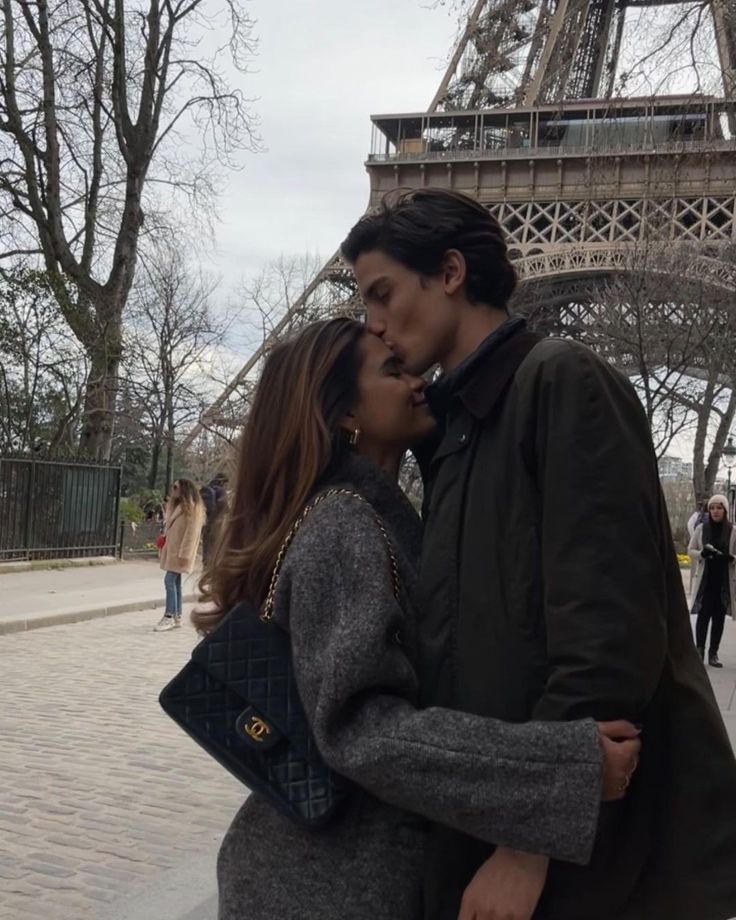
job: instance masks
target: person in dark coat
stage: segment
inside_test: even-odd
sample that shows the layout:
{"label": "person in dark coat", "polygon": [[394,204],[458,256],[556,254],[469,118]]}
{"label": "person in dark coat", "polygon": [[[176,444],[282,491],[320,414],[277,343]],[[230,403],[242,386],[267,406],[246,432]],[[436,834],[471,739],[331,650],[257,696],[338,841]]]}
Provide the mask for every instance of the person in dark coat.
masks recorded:
{"label": "person in dark coat", "polygon": [[[327,765],[356,784],[343,812],[317,833],[293,823],[263,797],[253,793],[235,817],[218,858],[219,920],[422,920],[422,867],[426,835],[424,818],[434,818],[480,838],[511,846],[539,848],[561,858],[585,863],[593,845],[601,800],[622,798],[641,746],[633,726],[622,723],[598,727],[585,717],[563,726],[541,722],[516,725],[435,707],[419,709],[414,655],[416,574],[421,543],[421,522],[397,482],[400,460],[410,444],[433,431],[435,424],[425,402],[423,381],[404,374],[389,349],[355,320],[337,319],[312,325],[268,354],[243,439],[231,510],[215,561],[203,584],[205,600],[213,602],[192,615],[196,626],[206,633],[243,597],[260,607],[269,591],[274,567],[282,560],[274,591],[274,619],[289,632],[298,690],[317,745]],[[297,519],[302,522],[284,555],[279,551]],[[304,515],[315,495],[322,502]]]}
{"label": "person in dark coat", "polygon": [[696,509],[688,520],[687,525],[688,535],[691,540],[697,527],[705,523],[708,517],[708,500],[706,499],[699,503]]}
{"label": "person in dark coat", "polygon": [[695,631],[696,645],[700,654],[704,660],[708,631],[710,626],[710,641],[708,653],[708,662],[711,667],[722,668],[718,653],[726,619],[729,614],[736,619],[736,534],[728,516],[728,501],[725,495],[716,494],[708,501],[708,516],[705,522],[696,527],[688,548],[695,571],[692,595],[693,599],[692,613],[696,618]]}
{"label": "person in dark coat", "polygon": [[458,192],[430,189],[396,192],[352,229],[342,247],[366,305],[368,328],[387,342],[411,373],[423,373],[438,363],[444,374],[426,393],[442,427],[434,449],[419,457],[425,476],[425,531],[419,585],[419,671],[423,702],[520,722],[531,719],[562,721],[586,715],[601,719],[615,713],[644,726],[641,765],[623,802],[603,806],[594,851],[588,866],[510,858],[508,853],[436,824],[426,870],[425,918],[432,920],[482,920],[499,915],[534,920],[725,920],[736,916],[736,762],[707,676],[692,639],[687,606],[645,414],[630,381],[580,343],[530,333],[521,317],[510,318],[506,308],[517,282],[502,230],[483,206]]}
{"label": "person in dark coat", "polygon": [[200,494],[206,513],[206,517],[202,535],[202,547],[203,565],[208,566],[210,564],[219,533],[223,518],[227,510],[227,494],[225,488],[228,481],[227,474],[219,473],[206,485],[201,488]]}

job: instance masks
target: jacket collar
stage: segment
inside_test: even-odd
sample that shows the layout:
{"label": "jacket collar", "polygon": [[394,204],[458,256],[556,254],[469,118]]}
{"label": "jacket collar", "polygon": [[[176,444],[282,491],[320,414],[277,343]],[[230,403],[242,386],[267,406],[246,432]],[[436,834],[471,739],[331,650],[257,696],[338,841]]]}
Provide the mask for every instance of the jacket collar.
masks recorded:
{"label": "jacket collar", "polygon": [[473,416],[479,419],[486,419],[505,394],[519,367],[529,353],[545,336],[526,330],[525,325],[519,325],[513,333],[475,364],[472,371],[467,377],[457,392],[458,397]]}
{"label": "jacket collar", "polygon": [[527,325],[522,317],[510,317],[482,341],[480,345],[453,370],[439,377],[426,391],[426,398],[438,419],[444,416],[455,397],[466,383],[473,375],[477,367],[481,364],[506,341]]}

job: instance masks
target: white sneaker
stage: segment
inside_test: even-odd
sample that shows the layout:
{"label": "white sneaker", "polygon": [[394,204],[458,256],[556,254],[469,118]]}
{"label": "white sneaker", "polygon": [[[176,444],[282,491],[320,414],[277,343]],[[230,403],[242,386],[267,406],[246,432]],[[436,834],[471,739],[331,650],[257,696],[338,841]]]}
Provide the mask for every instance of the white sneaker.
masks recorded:
{"label": "white sneaker", "polygon": [[176,622],[177,618],[172,615],[164,615],[154,628],[152,631],[157,632],[167,631],[175,628],[181,624]]}
{"label": "white sneaker", "polygon": [[182,625],[182,615],[178,615],[174,617],[175,623],[175,627],[179,629]]}

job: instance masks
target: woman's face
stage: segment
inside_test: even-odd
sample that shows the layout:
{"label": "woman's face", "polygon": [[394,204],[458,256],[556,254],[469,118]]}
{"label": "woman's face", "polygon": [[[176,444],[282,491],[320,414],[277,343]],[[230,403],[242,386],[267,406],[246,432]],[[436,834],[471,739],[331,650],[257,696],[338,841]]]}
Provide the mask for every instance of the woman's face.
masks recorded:
{"label": "woman's face", "polygon": [[404,372],[401,362],[381,340],[367,332],[362,338],[359,346],[362,359],[358,380],[359,400],[345,426],[349,431],[356,428],[360,430],[359,445],[370,445],[379,449],[395,449],[402,452],[431,434],[436,425],[425,399],[426,382],[421,378],[412,376]]}
{"label": "woman's face", "polygon": [[718,504],[714,504],[709,507],[709,512],[712,519],[714,523],[719,523],[724,520],[725,514],[725,510],[719,502]]}

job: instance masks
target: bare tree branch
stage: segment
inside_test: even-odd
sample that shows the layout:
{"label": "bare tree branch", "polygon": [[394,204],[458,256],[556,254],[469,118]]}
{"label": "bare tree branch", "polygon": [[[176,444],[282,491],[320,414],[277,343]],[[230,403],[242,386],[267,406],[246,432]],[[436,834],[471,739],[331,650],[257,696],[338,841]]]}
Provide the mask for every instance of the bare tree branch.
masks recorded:
{"label": "bare tree branch", "polygon": [[[154,186],[166,184],[177,195],[190,196],[193,203],[206,199],[212,212],[213,170],[220,164],[233,165],[231,153],[259,146],[249,102],[221,76],[220,52],[204,57],[201,40],[224,14],[232,31],[226,49],[235,66],[246,71],[248,58],[254,53],[253,24],[238,0],[136,0],[135,4],[117,0],[0,0],[4,28],[0,37],[0,214],[8,215],[3,232],[13,236],[8,248],[14,255],[40,250],[49,277],[57,276],[58,308],[87,353],[90,367],[84,406],[83,449],[92,456],[109,457],[123,343],[122,316],[133,281],[147,210],[162,223],[161,204],[153,196]],[[195,133],[204,138],[199,147],[179,142]]]}

